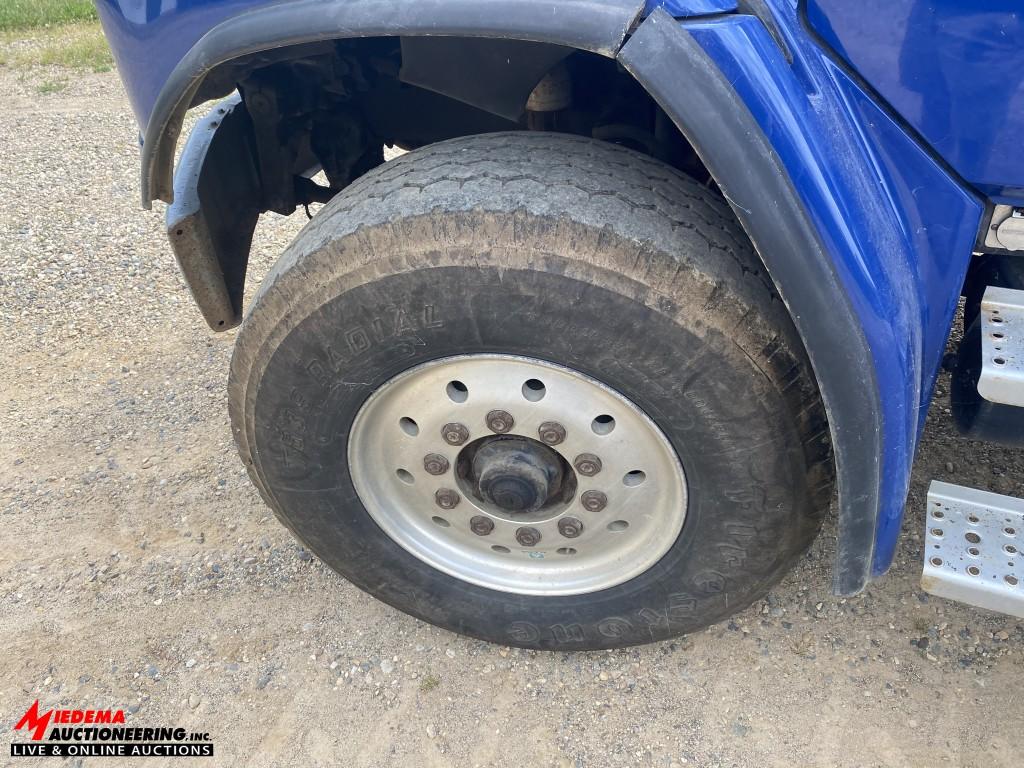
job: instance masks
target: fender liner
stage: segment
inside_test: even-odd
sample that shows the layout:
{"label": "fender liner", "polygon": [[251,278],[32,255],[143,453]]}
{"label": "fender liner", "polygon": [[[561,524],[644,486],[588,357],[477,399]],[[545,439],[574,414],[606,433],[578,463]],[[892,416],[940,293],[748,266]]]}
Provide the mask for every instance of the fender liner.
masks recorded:
{"label": "fender liner", "polygon": [[144,135],[142,153],[142,207],[149,209],[154,199],[173,202],[173,159],[184,116],[207,74],[221,64],[241,56],[302,43],[360,37],[415,36],[451,36],[525,40],[555,44],[613,57],[645,8],[644,0],[495,0],[483,3],[478,0],[294,0],[260,8],[228,19],[205,34],[174,68],[156,101]]}
{"label": "fender liner", "polygon": [[789,176],[760,127],[726,77],[687,30],[660,9],[644,21],[617,55],[619,60],[663,108],[698,153],[746,230],[787,306],[808,352],[827,412],[835,454],[839,495],[839,538],[833,586],[839,594],[856,594],[870,579],[879,503],[882,411],[872,355],[860,321]]}

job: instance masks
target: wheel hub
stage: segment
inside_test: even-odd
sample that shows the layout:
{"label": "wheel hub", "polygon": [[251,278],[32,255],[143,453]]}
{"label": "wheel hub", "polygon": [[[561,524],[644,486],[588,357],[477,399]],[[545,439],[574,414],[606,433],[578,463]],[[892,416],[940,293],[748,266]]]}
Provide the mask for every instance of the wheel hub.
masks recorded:
{"label": "wheel hub", "polygon": [[460,468],[467,467],[466,477],[460,479],[462,485],[469,488],[472,494],[485,505],[493,506],[495,514],[524,516],[563,501],[563,489],[567,481],[575,488],[575,481],[571,467],[553,450],[540,442],[528,438],[496,436],[483,438],[463,450],[458,459]]}
{"label": "wheel hub", "polygon": [[360,409],[350,431],[348,455],[352,483],[367,512],[398,545],[439,570],[469,582],[500,591],[546,595],[579,594],[608,588],[645,572],[670,549],[682,529],[687,503],[685,475],[673,449],[656,425],[628,399],[580,372],[530,358],[487,354],[445,358],[413,368],[381,386]]}

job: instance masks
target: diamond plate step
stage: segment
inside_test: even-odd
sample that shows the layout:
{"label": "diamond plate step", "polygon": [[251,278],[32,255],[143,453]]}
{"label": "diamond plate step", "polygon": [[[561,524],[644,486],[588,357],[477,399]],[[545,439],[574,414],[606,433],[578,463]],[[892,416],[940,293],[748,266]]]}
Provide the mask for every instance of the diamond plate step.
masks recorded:
{"label": "diamond plate step", "polygon": [[1024,618],[1024,556],[1020,553],[1024,543],[1024,500],[940,482],[933,480],[928,491],[924,561],[921,583],[923,589],[931,594],[1018,617]]}
{"label": "diamond plate step", "polygon": [[988,401],[1024,408],[1024,291],[990,286],[986,289],[981,306],[982,340],[982,368],[977,387],[980,394]]}

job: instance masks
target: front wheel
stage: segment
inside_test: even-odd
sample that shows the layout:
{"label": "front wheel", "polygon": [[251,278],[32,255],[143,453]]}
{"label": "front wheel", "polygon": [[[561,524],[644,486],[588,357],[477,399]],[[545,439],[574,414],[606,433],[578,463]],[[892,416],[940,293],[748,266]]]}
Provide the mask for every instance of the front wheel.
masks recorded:
{"label": "front wheel", "polygon": [[239,450],[264,498],[288,527],[328,565],[378,598],[410,614],[460,633],[523,647],[557,649],[611,648],[668,638],[718,621],[763,595],[812,541],[833,491],[826,420],[814,380],[789,318],[728,208],[698,184],[659,162],[620,147],[562,135],[523,133],[468,137],[414,151],[364,176],[325,207],[274,267],[242,328],[232,365],[231,410]]}

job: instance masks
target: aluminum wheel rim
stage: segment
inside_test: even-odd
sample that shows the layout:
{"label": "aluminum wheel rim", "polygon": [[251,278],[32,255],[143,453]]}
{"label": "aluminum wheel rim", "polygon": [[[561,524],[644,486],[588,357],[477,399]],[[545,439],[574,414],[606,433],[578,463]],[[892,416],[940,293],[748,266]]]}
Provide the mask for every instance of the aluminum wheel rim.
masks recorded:
{"label": "aluminum wheel rim", "polygon": [[[648,570],[671,548],[682,528],[688,506],[685,473],[669,441],[653,421],[625,397],[592,378],[564,367],[526,357],[487,354],[444,358],[412,368],[381,386],[359,410],[350,432],[348,458],[353,485],[366,510],[385,533],[410,554],[452,577],[494,590],[530,595],[566,595],[592,592],[616,586]],[[507,434],[542,441],[541,426],[547,424],[544,440],[559,440],[560,433],[549,428],[552,422],[563,428],[565,437],[550,447],[572,465],[577,488],[571,499],[531,514],[525,521],[476,497],[457,476],[463,449],[475,441],[495,434],[487,419],[496,410],[511,415],[515,423]],[[464,427],[469,436],[456,446],[446,440],[442,429],[453,424]],[[585,453],[600,458],[597,474],[583,475],[576,466],[592,472],[594,465],[576,462]],[[541,535],[536,545],[523,545],[522,528],[532,528]],[[448,439],[461,437],[449,428]]]}

